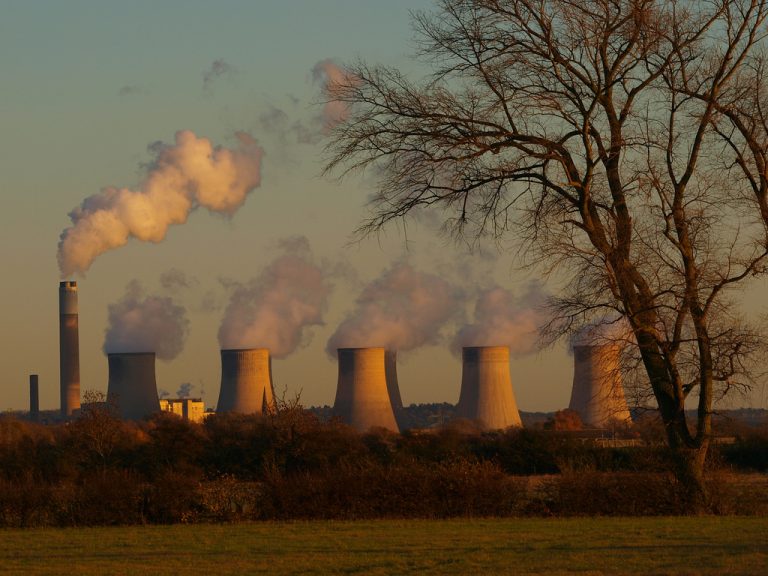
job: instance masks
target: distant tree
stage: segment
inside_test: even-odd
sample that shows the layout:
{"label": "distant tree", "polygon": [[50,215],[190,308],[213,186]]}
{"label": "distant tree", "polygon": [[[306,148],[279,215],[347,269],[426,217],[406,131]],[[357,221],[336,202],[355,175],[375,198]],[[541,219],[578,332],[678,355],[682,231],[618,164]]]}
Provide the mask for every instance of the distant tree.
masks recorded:
{"label": "distant tree", "polygon": [[579,414],[575,410],[567,409],[556,411],[551,418],[545,423],[544,428],[557,431],[575,431],[583,429],[583,423]]}
{"label": "distant tree", "polygon": [[[763,332],[740,316],[731,298],[735,288],[765,273],[768,245],[768,61],[765,56],[767,0],[438,0],[436,12],[414,14],[419,56],[434,72],[422,82],[413,82],[396,69],[358,63],[350,66],[347,80],[329,86],[329,98],[348,105],[348,120],[336,126],[328,146],[326,172],[342,174],[369,167],[380,179],[370,218],[359,228],[362,234],[374,233],[392,221],[429,209],[443,209],[445,232],[466,239],[512,235],[522,264],[537,264],[544,274],[555,273],[565,287],[553,303],[556,319],[549,328],[556,337],[585,324],[617,316],[627,320],[638,364],[644,368],[646,386],[657,404],[675,460],[677,478],[688,487],[693,509],[705,503],[703,469],[710,441],[713,400],[736,386],[749,384],[750,361],[762,344]],[[688,396],[698,397],[695,423],[687,421],[684,407]]]}

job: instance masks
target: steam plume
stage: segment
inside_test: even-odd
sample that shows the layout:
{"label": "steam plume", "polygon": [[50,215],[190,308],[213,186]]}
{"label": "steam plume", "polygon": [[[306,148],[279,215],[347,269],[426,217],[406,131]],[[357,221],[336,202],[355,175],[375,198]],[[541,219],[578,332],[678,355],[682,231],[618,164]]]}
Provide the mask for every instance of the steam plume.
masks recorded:
{"label": "steam plume", "polygon": [[153,147],[156,157],[139,189],[107,187],[87,198],[69,214],[72,225],[61,233],[58,249],[58,261],[62,277],[68,277],[75,273],[84,273],[99,255],[109,250],[125,245],[131,237],[144,241],[159,242],[163,240],[170,225],[184,223],[191,212],[201,206],[213,212],[231,215],[244,203],[247,194],[260,184],[260,163],[263,151],[252,137],[244,133],[237,133],[239,145],[237,149],[215,148],[207,138],[198,138],[192,131],[178,131],[175,136],[175,144]]}
{"label": "steam plume", "polygon": [[129,284],[122,299],[108,308],[109,324],[105,334],[105,340],[103,349],[105,353],[154,352],[159,359],[170,360],[176,357],[183,349],[189,323],[184,308],[174,303],[171,298],[154,296],[144,296],[141,286],[135,281]]}
{"label": "steam plume", "polygon": [[475,305],[474,322],[461,328],[454,339],[452,348],[459,353],[462,347],[473,346],[491,346],[504,345],[509,346],[511,355],[520,355],[532,352],[536,346],[539,328],[544,322],[543,306],[547,297],[542,285],[537,282],[530,282],[522,296],[517,297],[510,291],[500,287],[494,287],[481,292]]}
{"label": "steam plume", "polygon": [[329,355],[336,356],[336,348],[361,347],[384,347],[391,350],[411,350],[426,344],[438,342],[441,326],[451,318],[456,310],[460,295],[454,287],[444,280],[434,275],[417,271],[407,263],[398,263],[364,289],[357,301],[357,307],[351,315],[344,320],[329,340],[326,349]]}
{"label": "steam plume", "polygon": [[263,347],[270,349],[271,357],[280,358],[289,355],[301,344],[305,327],[322,324],[322,317],[331,287],[320,265],[314,263],[307,238],[299,237],[283,241],[281,247],[285,253],[273,261],[258,277],[247,284],[237,286],[227,307],[219,332],[219,341],[222,349]]}
{"label": "steam plume", "polygon": [[313,81],[321,86],[322,93],[326,100],[321,115],[323,133],[327,134],[333,127],[347,119],[350,113],[348,104],[335,98],[345,87],[352,86],[358,83],[358,78],[339,66],[332,59],[325,59],[316,63],[312,70]]}

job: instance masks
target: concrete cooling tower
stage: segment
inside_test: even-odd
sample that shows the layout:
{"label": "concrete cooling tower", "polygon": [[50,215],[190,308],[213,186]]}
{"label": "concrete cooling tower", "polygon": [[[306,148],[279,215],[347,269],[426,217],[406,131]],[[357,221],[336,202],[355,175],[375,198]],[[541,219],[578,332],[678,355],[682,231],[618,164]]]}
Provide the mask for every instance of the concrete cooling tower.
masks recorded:
{"label": "concrete cooling tower", "polygon": [[573,345],[574,373],[572,393],[569,408],[578,412],[585,424],[597,427],[605,427],[613,421],[627,422],[631,420],[624,394],[620,369],[620,361],[621,345],[613,343],[597,345]]}
{"label": "concrete cooling tower", "polygon": [[503,429],[511,426],[522,427],[521,421],[512,386],[509,362],[509,348],[505,346],[494,346],[490,347],[464,347],[462,352],[463,360],[462,382],[459,402],[457,408],[457,416],[479,422],[485,429]]}
{"label": "concrete cooling tower", "polygon": [[397,432],[399,429],[394,415],[386,373],[385,348],[339,348],[338,353],[338,364],[339,368],[337,390],[332,414],[341,418],[343,422],[362,432],[366,431],[373,427],[381,427]]}
{"label": "concrete cooling tower", "polygon": [[78,302],[77,282],[73,281],[62,281],[59,286],[60,384],[60,404],[62,417],[70,417],[74,411],[80,408],[80,382],[79,349]]}
{"label": "concrete cooling tower", "polygon": [[109,380],[107,396],[110,402],[114,402],[121,417],[127,420],[140,420],[160,410],[155,373],[155,353],[110,353],[108,357]]}
{"label": "concrete cooling tower", "polygon": [[256,349],[237,349],[221,350],[221,364],[222,370],[220,392],[217,407],[217,412],[232,412],[244,414],[265,414],[274,408],[274,397],[271,368],[271,361],[269,350],[264,348]]}
{"label": "concrete cooling tower", "polygon": [[397,372],[397,352],[393,350],[385,350],[385,374],[388,393],[393,410],[396,414],[403,409],[403,405],[399,388]]}

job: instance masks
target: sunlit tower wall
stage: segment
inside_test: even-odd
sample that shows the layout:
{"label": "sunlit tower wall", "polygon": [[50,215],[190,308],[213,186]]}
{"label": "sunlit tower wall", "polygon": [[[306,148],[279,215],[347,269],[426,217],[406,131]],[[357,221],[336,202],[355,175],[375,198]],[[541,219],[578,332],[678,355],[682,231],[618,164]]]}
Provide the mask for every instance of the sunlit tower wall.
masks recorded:
{"label": "sunlit tower wall", "polygon": [[128,420],[140,420],[155,413],[160,411],[155,371],[155,353],[151,352],[144,353],[114,353],[108,354],[108,364],[109,376],[107,397],[110,402],[114,403],[121,418]]}
{"label": "sunlit tower wall", "polygon": [[39,421],[39,379],[37,374],[31,374],[29,377],[29,392],[30,396],[29,419],[35,422]]}
{"label": "sunlit tower wall", "polygon": [[463,364],[460,397],[457,409],[457,416],[478,422],[484,429],[502,429],[510,427],[523,427],[513,390],[510,372],[510,355],[508,346],[486,346],[484,347],[464,347],[462,351]]}
{"label": "sunlit tower wall", "polygon": [[388,387],[384,348],[339,348],[338,353],[338,379],[336,395],[332,414],[362,433],[373,427],[385,428],[395,432],[399,430],[395,417]]}
{"label": "sunlit tower wall", "polygon": [[598,345],[573,345],[574,367],[573,385],[569,408],[579,413],[583,422],[588,425],[598,427],[607,427],[612,421],[627,422],[631,420],[624,393],[620,367],[621,345],[617,343],[607,343]]}
{"label": "sunlit tower wall", "polygon": [[60,389],[60,405],[62,417],[67,417],[80,408],[80,382],[79,349],[78,298],[77,283],[73,281],[61,281],[59,287],[59,295]]}
{"label": "sunlit tower wall", "polygon": [[217,412],[232,412],[244,414],[264,414],[272,410],[275,406],[270,355],[269,350],[265,348],[255,349],[221,349],[221,384],[217,408]]}

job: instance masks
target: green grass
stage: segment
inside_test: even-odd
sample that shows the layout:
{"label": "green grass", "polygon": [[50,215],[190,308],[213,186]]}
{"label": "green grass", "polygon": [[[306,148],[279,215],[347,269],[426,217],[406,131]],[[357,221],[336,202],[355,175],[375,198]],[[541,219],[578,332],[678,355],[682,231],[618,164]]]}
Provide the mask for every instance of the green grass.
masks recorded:
{"label": "green grass", "polygon": [[768,518],[703,517],[687,518],[510,519],[501,520],[326,522],[156,526],[109,528],[0,530],[0,573],[32,576],[42,574],[88,575],[93,574],[161,574],[186,575],[267,574],[493,574],[718,574],[768,574]]}

